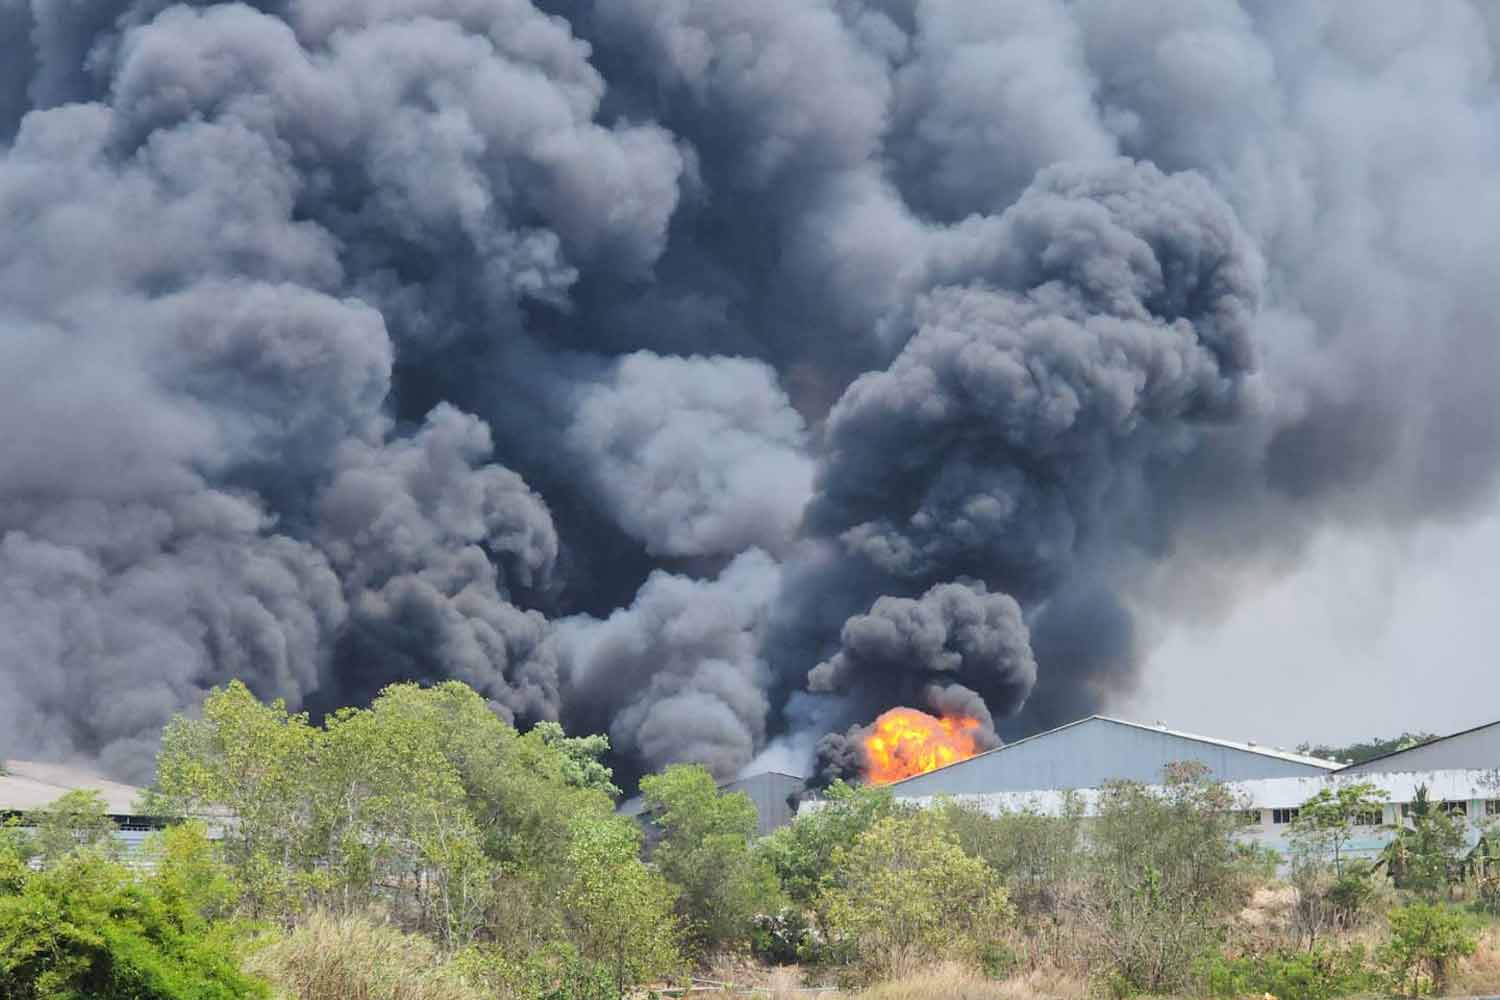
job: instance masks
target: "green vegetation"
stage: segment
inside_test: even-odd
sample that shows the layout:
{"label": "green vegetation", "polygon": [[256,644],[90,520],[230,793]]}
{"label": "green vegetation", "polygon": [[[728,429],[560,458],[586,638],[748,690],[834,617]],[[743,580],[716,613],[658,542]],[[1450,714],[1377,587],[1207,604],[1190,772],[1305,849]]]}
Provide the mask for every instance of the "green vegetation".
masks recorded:
{"label": "green vegetation", "polygon": [[1375,891],[1374,867],[1366,861],[1348,859],[1346,849],[1360,827],[1383,827],[1383,809],[1387,795],[1372,785],[1362,783],[1322,789],[1302,805],[1291,825],[1290,835],[1292,844],[1290,880],[1297,891],[1296,922],[1299,938],[1311,949],[1321,935],[1333,930],[1350,930],[1362,921]]}
{"label": "green vegetation", "polygon": [[1374,738],[1341,746],[1305,743],[1298,745],[1298,752],[1330,760],[1344,761],[1357,764],[1379,757],[1425,744],[1439,738],[1436,734],[1421,732],[1416,733],[1404,732],[1398,736],[1389,738]]}
{"label": "green vegetation", "polygon": [[1456,820],[1430,801],[1426,786],[1420,786],[1382,859],[1393,882],[1399,888],[1431,896],[1445,889],[1460,868],[1460,857],[1464,844],[1462,829]]}
{"label": "green vegetation", "polygon": [[241,1000],[269,995],[264,986],[239,968],[233,926],[210,918],[193,906],[193,894],[180,892],[179,873],[168,867],[149,877],[139,878],[131,870],[93,849],[83,848],[37,871],[27,870],[18,879],[13,868],[0,895],[0,996],[15,1000]]}
{"label": "green vegetation", "polygon": [[1381,959],[1393,988],[1403,995],[1418,996],[1434,992],[1442,987],[1456,958],[1473,954],[1478,943],[1460,915],[1442,907],[1426,903],[1414,903],[1389,911],[1390,939],[1381,949]]}
{"label": "green vegetation", "polygon": [[980,960],[988,949],[998,944],[1011,910],[998,874],[978,858],[966,854],[939,814],[923,811],[878,819],[848,847],[835,850],[833,881],[822,904],[828,933],[849,954],[851,962],[868,979],[910,972],[925,963],[943,959]]}
{"label": "green vegetation", "polygon": [[266,979],[282,996],[318,1000],[355,997],[364,1000],[483,1000],[494,995],[464,976],[458,964],[447,961],[430,937],[400,931],[365,914],[336,917],[322,911],[309,914],[292,932],[262,940],[246,961],[247,970]]}
{"label": "green vegetation", "polygon": [[1210,995],[1220,997],[1273,996],[1280,1000],[1327,1000],[1377,991],[1383,983],[1378,973],[1369,966],[1367,952],[1362,945],[1355,944],[1342,948],[1313,947],[1307,950],[1279,950],[1268,954],[1230,958],[1212,956],[1203,969],[1205,988]]}
{"label": "green vegetation", "polygon": [[899,803],[888,789],[834,786],[790,825],[760,839],[749,798],[720,792],[706,769],[677,764],[640,782],[646,810],[640,821],[616,815],[604,736],[570,737],[555,723],[519,733],[464,684],[387,687],[368,708],[337,711],[318,724],[233,684],[210,695],[197,718],[176,718],[166,729],[146,809],[178,820],[149,838],[144,856],[120,856],[113,825],[99,796],[76,792],[0,830],[0,997],[20,1000],[273,998],[291,1000],[618,1000],[706,974],[717,981],[797,962],[779,975],[859,985],[871,1000],[935,997],[1274,996],[1279,1000],[1318,1000],[1390,990],[1410,995],[1500,984],[1500,928],[1486,924],[1495,875],[1489,841],[1464,855],[1459,824],[1422,791],[1378,866],[1350,855],[1356,832],[1378,822],[1383,796],[1367,785],[1332,787],[1304,803],[1289,830],[1294,848],[1282,871],[1239,841],[1242,805],[1195,766],[1172,766],[1159,786],[1118,783],[1052,811],[989,812],[968,801],[940,801],[923,810]]}
{"label": "green vegetation", "polygon": [[771,863],[750,848],[758,821],[753,803],[744,793],[720,794],[709,771],[697,765],[674,765],[641,781],[641,790],[648,809],[664,832],[652,858],[664,877],[679,889],[678,909],[691,944],[705,952],[745,945],[752,935],[755,915],[780,908],[781,895]]}
{"label": "green vegetation", "polygon": [[834,876],[834,852],[851,844],[877,821],[895,813],[895,800],[889,789],[850,786],[838,780],[826,792],[820,809],[800,815],[796,822],[775,831],[757,845],[757,850],[771,866],[783,889],[792,903],[803,908],[810,907],[827,887]]}
{"label": "green vegetation", "polygon": [[1119,992],[1173,992],[1187,987],[1194,963],[1224,937],[1229,918],[1248,896],[1243,857],[1231,836],[1239,826],[1238,807],[1223,786],[1206,780],[1202,766],[1185,766],[1170,771],[1163,793],[1125,782],[1105,788],[1088,835],[1093,844],[1084,863],[1087,890],[1080,901],[1092,947]]}
{"label": "green vegetation", "polygon": [[93,790],[73,790],[62,795],[49,806],[31,814],[29,821],[31,849],[43,863],[52,863],[77,850],[89,848],[106,853],[113,852],[115,825],[108,815],[106,806],[101,796]]}

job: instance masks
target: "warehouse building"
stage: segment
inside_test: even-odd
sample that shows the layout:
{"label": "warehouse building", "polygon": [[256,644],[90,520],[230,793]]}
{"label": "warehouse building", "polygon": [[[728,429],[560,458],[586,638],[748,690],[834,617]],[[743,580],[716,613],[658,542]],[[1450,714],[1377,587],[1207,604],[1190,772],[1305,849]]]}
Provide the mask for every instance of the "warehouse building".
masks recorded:
{"label": "warehouse building", "polygon": [[1191,761],[1204,765],[1213,779],[1229,782],[1251,779],[1295,777],[1321,777],[1341,767],[1335,762],[1248,743],[1240,743],[1173,730],[1161,725],[1147,725],[1101,715],[1095,715],[891,785],[900,797],[1013,793],[1094,788],[1111,781],[1133,781],[1148,784],[1160,783],[1166,765]]}
{"label": "warehouse building", "polygon": [[1094,716],[890,785],[897,798],[923,806],[943,797],[973,803],[991,812],[1026,810],[1056,814],[1071,796],[1088,812],[1102,785],[1119,780],[1159,786],[1168,764],[1191,761],[1204,765],[1212,778],[1224,782],[1251,818],[1243,836],[1285,855],[1290,844],[1287,835],[1301,805],[1324,788],[1345,783],[1370,783],[1389,797],[1385,807],[1360,827],[1348,850],[1353,855],[1374,855],[1383,849],[1422,788],[1435,807],[1462,821],[1468,844],[1475,844],[1484,826],[1500,821],[1500,721],[1351,766],[1254,744],[1229,741],[1101,716]]}
{"label": "warehouse building", "polygon": [[27,814],[47,808],[68,792],[86,790],[97,792],[103,801],[108,815],[117,827],[116,838],[128,853],[137,850],[148,835],[167,824],[162,818],[142,814],[137,805],[143,789],[108,779],[89,770],[69,765],[10,759],[0,764],[0,820],[19,819],[24,825]]}

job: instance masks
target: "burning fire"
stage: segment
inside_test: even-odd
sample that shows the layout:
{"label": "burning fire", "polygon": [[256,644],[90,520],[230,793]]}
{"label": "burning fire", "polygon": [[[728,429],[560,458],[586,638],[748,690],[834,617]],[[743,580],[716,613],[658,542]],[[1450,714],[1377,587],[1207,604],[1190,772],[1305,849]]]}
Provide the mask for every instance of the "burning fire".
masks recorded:
{"label": "burning fire", "polygon": [[866,779],[870,784],[881,785],[919,774],[974,756],[979,751],[974,732],[980,727],[980,720],[965,716],[935,717],[915,709],[896,707],[886,711],[876,719],[865,742],[868,765]]}

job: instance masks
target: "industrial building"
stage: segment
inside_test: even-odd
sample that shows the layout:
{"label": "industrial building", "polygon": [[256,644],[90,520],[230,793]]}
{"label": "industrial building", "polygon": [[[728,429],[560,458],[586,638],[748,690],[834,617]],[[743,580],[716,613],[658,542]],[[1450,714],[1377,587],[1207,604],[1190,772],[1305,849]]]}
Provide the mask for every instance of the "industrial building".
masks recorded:
{"label": "industrial building", "polygon": [[1214,779],[1227,782],[1267,778],[1321,777],[1341,767],[1338,763],[1271,748],[1201,736],[1156,725],[1145,725],[1098,714],[1003,746],[952,765],[892,784],[901,797],[1006,793],[1095,788],[1111,781],[1133,781],[1148,784],[1159,783],[1167,764],[1191,761],[1203,764]]}
{"label": "industrial building", "polygon": [[1500,721],[1350,766],[1251,743],[1240,743],[1102,716],[1094,716],[890,785],[897,798],[923,806],[942,797],[972,803],[992,812],[1027,810],[1055,814],[1071,795],[1087,813],[1102,786],[1115,780],[1160,785],[1167,764],[1192,761],[1205,765],[1211,778],[1224,782],[1253,818],[1243,836],[1284,855],[1289,845],[1287,834],[1299,807],[1325,786],[1365,782],[1388,794],[1388,802],[1378,817],[1371,815],[1347,849],[1354,856],[1377,854],[1387,842],[1421,787],[1435,806],[1463,820],[1468,843],[1476,842],[1484,825],[1500,820]]}
{"label": "industrial building", "polygon": [[136,804],[141,799],[142,789],[108,779],[88,770],[68,765],[10,759],[0,763],[0,821],[18,817],[24,824],[26,815],[49,806],[70,791],[91,790],[99,794],[111,819],[117,827],[116,838],[127,853],[136,850],[151,832],[165,825],[164,819],[141,814]]}

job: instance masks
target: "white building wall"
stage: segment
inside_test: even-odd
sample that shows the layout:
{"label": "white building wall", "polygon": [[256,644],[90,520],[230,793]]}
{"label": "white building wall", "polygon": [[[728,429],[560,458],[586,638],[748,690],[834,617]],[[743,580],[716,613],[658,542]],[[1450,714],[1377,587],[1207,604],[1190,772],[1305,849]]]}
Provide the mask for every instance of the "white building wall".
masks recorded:
{"label": "white building wall", "polygon": [[[1500,792],[1493,770],[1452,769],[1388,774],[1349,774],[1342,772],[1319,778],[1270,778],[1224,783],[1245,809],[1258,811],[1261,821],[1244,829],[1243,838],[1286,855],[1289,850],[1287,813],[1316,795],[1322,788],[1357,783],[1370,784],[1390,796],[1381,816],[1383,826],[1395,826],[1401,815],[1401,806],[1415,800],[1418,788],[1424,785],[1434,807],[1443,802],[1463,802],[1466,810],[1464,825],[1467,846],[1473,846],[1486,823],[1500,825]],[[951,795],[912,795],[902,792],[908,783],[892,785],[898,800],[927,808],[942,799],[973,804],[994,815],[1022,810],[1058,816],[1071,795],[1086,816],[1093,813],[1100,792],[1096,789],[974,793]],[[1373,856],[1388,844],[1394,832],[1376,827],[1360,827],[1348,848],[1351,856]],[[818,803],[806,803],[803,808],[818,808]]]}

